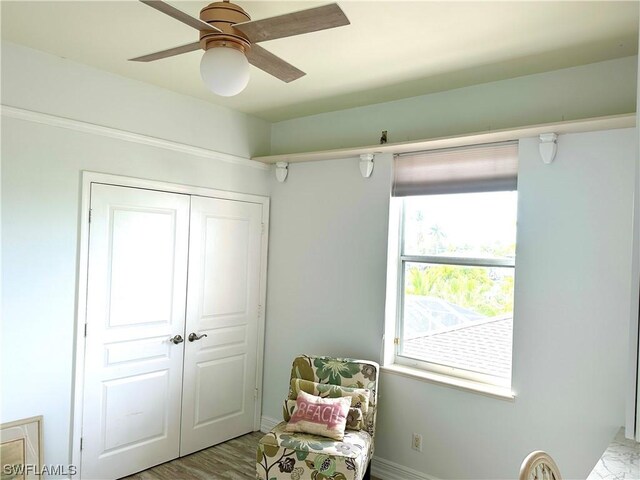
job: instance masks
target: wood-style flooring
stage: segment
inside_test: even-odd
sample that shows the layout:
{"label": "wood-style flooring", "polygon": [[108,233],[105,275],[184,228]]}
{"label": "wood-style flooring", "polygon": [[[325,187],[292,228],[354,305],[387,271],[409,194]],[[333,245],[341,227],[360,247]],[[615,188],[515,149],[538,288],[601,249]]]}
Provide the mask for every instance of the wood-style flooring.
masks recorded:
{"label": "wood-style flooring", "polygon": [[175,460],[168,462],[138,473],[128,477],[124,480],[244,480],[255,479],[256,453],[256,447],[259,440],[264,434],[260,432],[254,432],[215,446]]}
{"label": "wood-style flooring", "polygon": [[255,480],[256,447],[259,440],[264,434],[260,432],[254,432],[215,446],[175,460],[162,464],[122,479],[124,480]]}

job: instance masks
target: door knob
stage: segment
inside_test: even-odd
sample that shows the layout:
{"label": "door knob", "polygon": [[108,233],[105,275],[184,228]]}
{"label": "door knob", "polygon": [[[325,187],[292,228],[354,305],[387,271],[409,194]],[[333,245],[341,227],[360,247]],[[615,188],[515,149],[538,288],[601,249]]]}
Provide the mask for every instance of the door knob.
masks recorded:
{"label": "door knob", "polygon": [[190,335],[189,333],[188,340],[191,342],[198,340],[199,340],[204,337],[207,337],[207,334],[204,334],[198,335],[195,333],[191,333]]}
{"label": "door knob", "polygon": [[182,343],[184,340],[182,336],[178,334],[179,335],[176,335],[169,340],[176,345]]}

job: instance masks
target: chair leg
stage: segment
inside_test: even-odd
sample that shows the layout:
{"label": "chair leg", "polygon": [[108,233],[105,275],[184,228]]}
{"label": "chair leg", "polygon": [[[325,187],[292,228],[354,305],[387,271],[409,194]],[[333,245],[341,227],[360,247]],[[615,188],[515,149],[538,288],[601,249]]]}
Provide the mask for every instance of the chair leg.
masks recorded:
{"label": "chair leg", "polygon": [[362,480],[371,480],[371,461],[369,461],[367,468],[363,477]]}

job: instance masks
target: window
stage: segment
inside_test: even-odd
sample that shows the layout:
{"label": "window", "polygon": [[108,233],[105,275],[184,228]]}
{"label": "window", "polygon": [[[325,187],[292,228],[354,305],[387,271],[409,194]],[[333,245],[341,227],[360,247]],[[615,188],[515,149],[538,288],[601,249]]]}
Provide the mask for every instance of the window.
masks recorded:
{"label": "window", "polygon": [[[449,151],[421,155],[420,161],[412,160],[412,175],[405,176],[411,184],[408,189],[398,178],[402,176],[402,157],[396,161],[395,194],[403,189],[406,194],[395,200],[399,205],[399,234],[396,258],[396,307],[394,353],[394,363],[501,387],[510,387],[511,375],[517,208],[515,173],[517,166],[517,150],[515,145],[506,145]],[[445,162],[449,170],[452,164],[470,161],[476,169],[475,159],[495,157],[498,163],[511,162],[511,181],[506,181],[506,173],[497,184],[492,176],[496,168],[481,168],[461,181],[454,168],[434,182],[433,165]],[[416,175],[416,164],[425,174],[421,180],[421,174]],[[458,172],[474,170],[467,167]]]}

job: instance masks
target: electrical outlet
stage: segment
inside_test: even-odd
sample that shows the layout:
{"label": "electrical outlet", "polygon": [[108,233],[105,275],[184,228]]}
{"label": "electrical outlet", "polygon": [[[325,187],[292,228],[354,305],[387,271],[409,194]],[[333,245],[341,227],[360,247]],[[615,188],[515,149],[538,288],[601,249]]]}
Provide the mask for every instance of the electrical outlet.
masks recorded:
{"label": "electrical outlet", "polygon": [[422,435],[417,433],[413,433],[412,436],[412,449],[419,452],[422,452]]}

